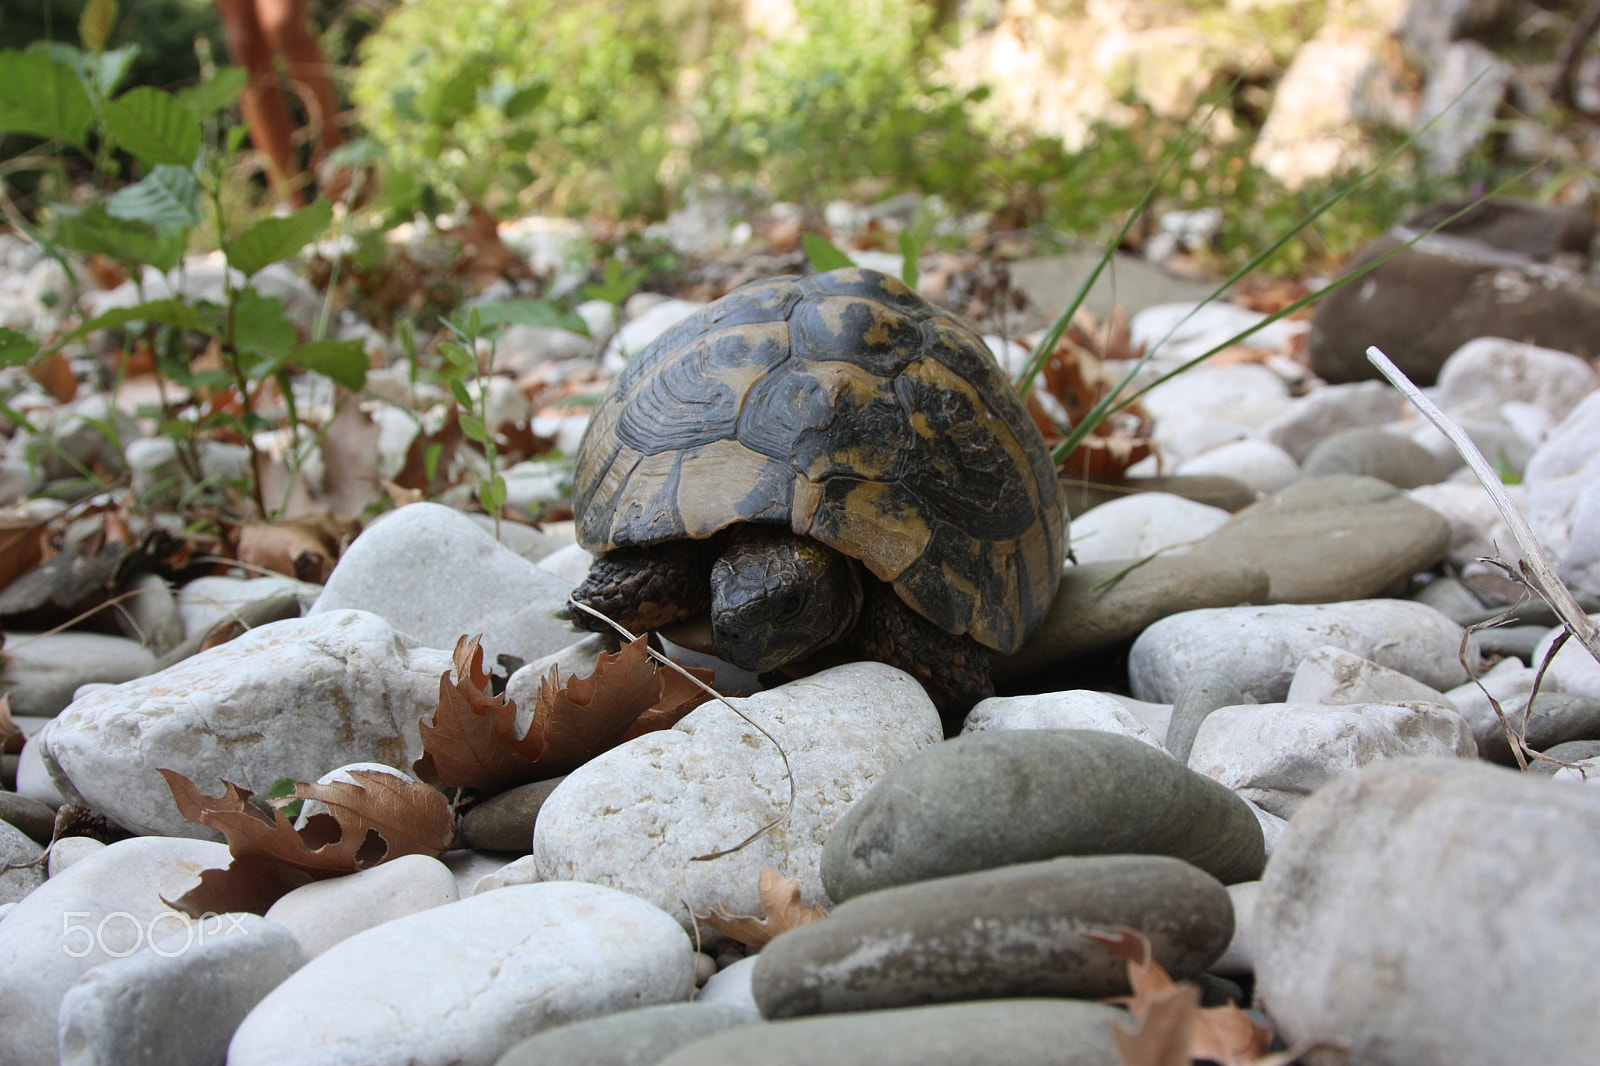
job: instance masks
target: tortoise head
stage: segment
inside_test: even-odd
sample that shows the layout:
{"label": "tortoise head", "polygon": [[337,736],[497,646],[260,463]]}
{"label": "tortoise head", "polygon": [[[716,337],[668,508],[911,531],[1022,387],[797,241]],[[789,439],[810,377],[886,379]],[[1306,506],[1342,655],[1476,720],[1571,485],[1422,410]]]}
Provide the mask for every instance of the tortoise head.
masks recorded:
{"label": "tortoise head", "polygon": [[843,637],[853,627],[859,614],[863,595],[857,564],[843,554],[782,527],[750,525],[737,530],[712,568],[712,617],[715,650],[720,657],[751,672],[764,672],[803,658]]}

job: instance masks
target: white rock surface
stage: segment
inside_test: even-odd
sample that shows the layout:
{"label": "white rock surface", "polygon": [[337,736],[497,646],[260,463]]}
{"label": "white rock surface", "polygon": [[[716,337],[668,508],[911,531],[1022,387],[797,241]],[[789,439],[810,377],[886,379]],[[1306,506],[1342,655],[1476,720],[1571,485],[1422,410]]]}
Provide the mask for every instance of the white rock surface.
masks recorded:
{"label": "white rock surface", "polygon": [[457,885],[458,897],[464,899],[474,894],[476,884],[482,879],[495,873],[509,864],[510,858],[503,854],[481,852],[469,849],[458,849],[446,853],[440,860],[451,870]]}
{"label": "white rock surface", "polygon": [[514,885],[539,883],[541,879],[538,873],[536,861],[532,855],[523,855],[494,871],[481,876],[471,888],[469,895],[476,895]]}
{"label": "white rock surface", "polygon": [[1469,681],[1446,692],[1446,696],[1467,721],[1474,734],[1481,737],[1492,731],[1502,728],[1489,700],[1491,694],[1509,714],[1516,707],[1525,704],[1528,694],[1533,693],[1537,672],[1536,668],[1525,666],[1518,659],[1505,659],[1479,677],[1479,683]]}
{"label": "white rock surface", "polygon": [[1452,711],[1457,710],[1444,694],[1407,676],[1337,647],[1325,645],[1314,650],[1297,666],[1285,699],[1290,703],[1336,705],[1421,702],[1434,704]]}
{"label": "white rock surface", "polygon": [[546,570],[516,555],[457,511],[436,504],[418,503],[399,509],[368,528],[345,551],[309,616],[350,607],[373,612],[426,646],[453,650],[460,636],[480,634],[487,662],[502,652],[530,660],[570,644],[575,636],[568,624],[551,616],[566,600],[571,587]]}
{"label": "white rock surface", "polygon": [[1266,494],[1284,487],[1299,476],[1299,466],[1295,459],[1280,447],[1265,440],[1245,438],[1203,452],[1177,465],[1173,473],[1180,475],[1232,477],[1259,493]]}
{"label": "white rock surface", "polygon": [[197,578],[180,588],[176,595],[179,613],[186,637],[206,632],[219,621],[232,616],[245,604],[286,594],[294,594],[299,600],[303,610],[309,607],[321,593],[321,587],[280,575],[268,575],[248,579],[220,575]]}
{"label": "white rock surface", "polygon": [[702,705],[669,730],[650,733],[603,754],[568,775],[541,807],[532,850],[543,879],[595,882],[630,891],[657,904],[689,926],[688,906],[701,915],[717,908],[730,915],[761,913],[756,892],[760,870],[770,867],[798,881],[806,904],[824,901],[819,866],[822,845],[831,827],[876,781],[917,752],[942,740],[942,726],[929,698],[909,675],[878,662],[843,665],[733,703],[770,732],[787,754],[795,802],[790,817],[739,850],[711,861],[691,862],[693,857],[729,848],[786,812],[791,785],[775,747],[752,725],[718,701]]}
{"label": "white rock surface", "polygon": [[[1265,321],[1267,315],[1221,300],[1201,303],[1167,303],[1144,308],[1131,317],[1129,324],[1133,344],[1154,349],[1154,358],[1165,364],[1177,364],[1197,357],[1241,332]],[[1282,350],[1307,329],[1306,323],[1281,319],[1265,326],[1241,343],[1274,351]],[[1202,366],[1196,373],[1211,368]]]}
{"label": "white rock surface", "polygon": [[[1307,605],[1292,604],[1196,610],[1173,615],[1152,624],[1136,640],[1130,653],[1129,670],[1134,696],[1155,702],[1173,701],[1181,691],[1185,678],[1200,670],[1214,670],[1231,678],[1245,694],[1267,703],[1285,699],[1294,672],[1302,660],[1324,644],[1338,647],[1443,691],[1468,679],[1458,656],[1464,629],[1430,607],[1410,601],[1378,599]],[[1469,644],[1469,661],[1478,666],[1476,643]]]}
{"label": "white rock surface", "polygon": [[299,945],[288,931],[254,914],[231,913],[173,928],[170,920],[135,954],[98,965],[73,983],[63,997],[58,1018],[58,1042],[61,1066],[172,1066],[185,1063],[222,1062],[231,1035],[250,1009],[305,961]]}
{"label": "white rock surface", "polygon": [[155,668],[155,658],[151,651],[133,640],[104,634],[72,631],[44,635],[12,632],[4,634],[5,666],[0,672],[0,695],[9,694],[12,715],[52,717],[69,704],[78,686],[96,683],[119,683],[145,675]]}
{"label": "white rock surface", "polygon": [[404,855],[365,870],[339,877],[310,882],[285,894],[267,910],[265,917],[287,929],[297,939],[307,959],[317,956],[348,937],[397,918],[456,901],[459,896],[454,874],[441,862],[425,855]]}
{"label": "white rock surface", "polygon": [[1150,492],[1132,494],[1099,505],[1072,521],[1070,531],[1071,547],[1079,564],[1114,559],[1135,560],[1197,540],[1225,524],[1233,516],[1225,510],[1171,494]]}
{"label": "white rock surface", "polygon": [[1452,418],[1498,418],[1501,406],[1509,402],[1528,403],[1543,409],[1557,420],[1565,417],[1578,402],[1600,384],[1600,379],[1588,361],[1574,354],[1498,337],[1483,337],[1469,341],[1449,356],[1440,369],[1433,395],[1434,401]]}
{"label": "white rock surface", "polygon": [[1595,1011],[1594,960],[1600,956],[1600,915],[1593,906],[1592,886],[1600,881],[1600,792],[1465,760],[1403,760],[1371,766],[1328,787],[1300,808],[1263,878],[1252,918],[1258,999],[1290,1045],[1329,1038],[1349,1047],[1348,1061],[1373,1066],[1540,1064],[1544,1066],[1590,1066],[1600,1046],[1600,1011]]}
{"label": "white rock surface", "polygon": [[1191,751],[1188,767],[1228,786],[1269,813],[1290,819],[1309,795],[1326,784],[1370,762],[1412,756],[1477,758],[1477,746],[1466,723],[1458,713],[1431,704],[1322,706],[1309,704],[1273,703],[1220,708],[1202,720]]}
{"label": "white rock surface", "polygon": [[144,679],[87,693],[44,728],[35,740],[53,780],[63,793],[140,833],[209,838],[211,831],[182,819],[157,766],[184,773],[208,795],[220,793],[220,778],[262,795],[280,776],[312,781],[332,767],[365,760],[407,766],[420,754],[418,721],[437,707],[439,676],[450,668],[448,651],[419,647],[376,616],[358,611],[340,611],[265,625]]}
{"label": "white rock surface", "polygon": [[54,808],[64,805],[66,801],[51,776],[42,756],[42,747],[35,734],[26,739],[18,761],[15,791],[20,795],[42,802]]}
{"label": "white rock surface", "polygon": [[91,837],[74,836],[61,839],[51,846],[47,866],[48,877],[55,878],[77,863],[104,849],[108,845]]}
{"label": "white rock surface", "polygon": [[993,730],[1058,729],[1085,729],[1121,734],[1158,748],[1162,745],[1141,720],[1112,696],[1092,690],[1068,690],[1060,692],[989,698],[978,703],[969,714],[961,730],[962,734]]}
{"label": "white rock surface", "polygon": [[752,974],[758,957],[753,955],[730,964],[711,977],[696,994],[695,1002],[699,1004],[733,1008],[743,1011],[752,1022],[762,1021],[759,1009],[754,1000],[751,985]]}
{"label": "white rock surface", "polygon": [[586,577],[595,557],[576,543],[570,543],[550,553],[538,561],[538,565],[572,586],[576,586]]}
{"label": "white rock surface", "polygon": [[1251,974],[1254,970],[1254,909],[1260,887],[1260,881],[1248,881],[1225,886],[1233,904],[1234,920],[1234,934],[1222,957],[1209,968],[1210,972],[1225,975]]}
{"label": "white rock surface", "polygon": [[[1600,699],[1600,662],[1576,640],[1570,638],[1551,660],[1545,674],[1545,687],[1561,692],[1577,694]],[[1531,662],[1536,667],[1543,662],[1550,648],[1562,631],[1557,627],[1536,646]],[[1592,622],[1600,623],[1600,614],[1588,616]]]}
{"label": "white rock surface", "polygon": [[357,934],[318,956],[269,994],[244,1020],[229,1047],[228,1066],[491,1066],[510,1045],[554,1025],[638,1006],[686,1000],[694,989],[695,953],[687,935],[672,918],[636,897],[597,885],[562,883],[513,886],[417,913]]}
{"label": "white rock surface", "polygon": [[1524,477],[1529,521],[1542,544],[1558,559],[1561,577],[1578,591],[1600,595],[1600,391],[1587,395],[1554,429],[1528,462]]}
{"label": "white rock surface", "polygon": [[55,1066],[57,1059],[57,1016],[62,997],[77,979],[96,965],[135,951],[153,929],[158,932],[179,928],[188,920],[161,901],[177,898],[195,886],[203,869],[225,867],[230,859],[226,846],[206,841],[139,836],[106,847],[45,882],[0,921],[0,1061],[5,1066]]}
{"label": "white rock surface", "polygon": [[[1447,558],[1460,569],[1482,558],[1500,558],[1514,565],[1521,557],[1521,553],[1493,501],[1481,484],[1475,478],[1470,481],[1447,481],[1405,490],[1408,497],[1433,509],[1450,521],[1453,541]],[[1522,505],[1524,493],[1521,485],[1502,486],[1516,503]]]}
{"label": "white rock surface", "polygon": [[1382,380],[1325,386],[1294,400],[1290,407],[1260,429],[1259,436],[1281,448],[1299,463],[1324,439],[1344,429],[1389,423],[1399,416],[1403,402],[1398,393]]}
{"label": "white rock surface", "polygon": [[1254,435],[1290,407],[1287,385],[1274,373],[1259,364],[1244,364],[1228,366],[1201,366],[1148,391],[1140,401],[1155,420],[1154,438],[1162,445],[1167,461],[1181,464],[1196,455],[1230,441]]}

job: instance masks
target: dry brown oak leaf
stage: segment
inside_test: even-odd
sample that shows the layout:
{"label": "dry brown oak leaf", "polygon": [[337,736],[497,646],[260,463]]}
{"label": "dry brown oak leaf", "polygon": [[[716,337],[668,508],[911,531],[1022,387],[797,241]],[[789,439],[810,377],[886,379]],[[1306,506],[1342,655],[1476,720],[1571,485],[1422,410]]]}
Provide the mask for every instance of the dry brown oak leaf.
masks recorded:
{"label": "dry brown oak leaf", "polygon": [[25,738],[21,728],[15,724],[9,713],[9,692],[0,696],[0,754],[20,754]]}
{"label": "dry brown oak leaf", "polygon": [[1226,1066],[1258,1066],[1287,1061],[1278,1056],[1267,1057],[1272,1033],[1235,1005],[1201,1008],[1199,987],[1175,982],[1153,958],[1150,943],[1142,933],[1124,926],[1109,931],[1084,931],[1083,936],[1105,946],[1127,963],[1132,996],[1124,1000],[1136,1024],[1132,1031],[1113,1023],[1113,1032],[1124,1066],[1188,1066],[1193,1061],[1211,1062]]}
{"label": "dry brown oak leaf", "polygon": [[[543,678],[527,732],[518,736],[516,704],[504,696],[490,696],[479,637],[460,638],[454,653],[455,680],[447,673],[441,676],[439,705],[432,720],[420,723],[423,754],[413,765],[413,772],[422,780],[442,787],[499,790],[568,773],[603,751],[647,732],[668,728],[709,696],[677,672],[659,667],[650,658],[642,636],[613,654],[603,652],[592,675],[571,678],[563,685],[555,668]],[[701,681],[710,681],[711,670],[690,669]]]}
{"label": "dry brown oak leaf", "polygon": [[752,947],[762,947],[774,937],[791,929],[826,918],[829,912],[822,906],[802,904],[798,880],[784,876],[777,870],[768,868],[761,871],[758,882],[758,895],[765,917],[741,916],[733,918],[717,910],[703,919],[718,933]]}
{"label": "dry brown oak leaf", "polygon": [[419,854],[436,857],[448,850],[455,836],[455,817],[445,797],[435,788],[379,771],[351,770],[355,782],[296,783],[293,797],[322,802],[328,810],[311,815],[300,830],[276,807],[269,813],[248,802],[252,793],[225,781],[222,796],[208,797],[182,773],[160,768],[183,818],[223,833],[233,858],[228,868],[203,871],[200,884],[170,905],[192,916],[241,910],[262,913],[287,891],[312,881],[356,872],[403,855]]}

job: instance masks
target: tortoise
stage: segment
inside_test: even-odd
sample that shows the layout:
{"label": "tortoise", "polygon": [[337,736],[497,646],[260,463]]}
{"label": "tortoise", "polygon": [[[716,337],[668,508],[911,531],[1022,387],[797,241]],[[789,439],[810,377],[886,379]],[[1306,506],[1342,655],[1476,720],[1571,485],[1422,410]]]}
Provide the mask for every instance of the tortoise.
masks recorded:
{"label": "tortoise", "polygon": [[[757,673],[771,672],[836,644],[844,652],[897,665],[922,682],[949,726],[991,693],[989,651],[1013,652],[1034,632],[1054,598],[1063,567],[1066,520],[1055,468],[1041,434],[984,343],[972,329],[888,274],[846,267],[808,277],[782,276],[742,286],[667,331],[630,361],[598,403],[577,452],[573,498],[578,540],[598,558],[572,597],[637,632],[711,613],[714,651],[723,659]],[[604,632],[605,623],[575,610],[579,625]]]}

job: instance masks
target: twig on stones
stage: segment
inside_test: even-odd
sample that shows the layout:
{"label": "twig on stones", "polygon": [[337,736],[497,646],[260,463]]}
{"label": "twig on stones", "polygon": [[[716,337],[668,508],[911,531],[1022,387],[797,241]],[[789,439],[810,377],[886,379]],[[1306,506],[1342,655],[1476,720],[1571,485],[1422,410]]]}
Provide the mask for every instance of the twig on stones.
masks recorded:
{"label": "twig on stones", "polygon": [[1402,394],[1444,434],[1475,474],[1495,504],[1512,534],[1523,557],[1515,568],[1518,574],[1552,608],[1571,634],[1600,662],[1600,626],[1588,617],[1561,580],[1524,517],[1504,489],[1496,473],[1464,431],[1427,398],[1381,350],[1374,346],[1367,348],[1367,358]]}
{"label": "twig on stones", "polygon": [[[748,723],[770,741],[776,749],[783,764],[789,795],[784,812],[735,845],[702,855],[692,856],[688,862],[709,861],[741,850],[791,818],[796,798],[794,775],[785,750],[779,741],[762,725],[737,707],[712,687],[694,676],[666,655],[652,648],[646,647],[648,654],[659,663],[677,672]],[[625,640],[631,642],[638,637],[623,626],[587,604],[569,598],[568,605],[605,622]]]}

